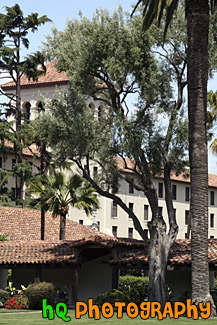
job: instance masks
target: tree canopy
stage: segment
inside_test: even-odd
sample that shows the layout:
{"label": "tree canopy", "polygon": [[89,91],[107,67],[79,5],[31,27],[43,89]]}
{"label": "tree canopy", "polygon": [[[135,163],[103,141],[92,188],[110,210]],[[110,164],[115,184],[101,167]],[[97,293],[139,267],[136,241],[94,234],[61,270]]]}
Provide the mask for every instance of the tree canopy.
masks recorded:
{"label": "tree canopy", "polygon": [[[165,302],[166,298],[165,281],[165,267],[169,248],[177,236],[178,227],[172,201],[170,174],[173,168],[178,173],[184,170],[188,159],[186,155],[187,137],[187,124],[183,107],[183,91],[186,85],[185,75],[186,59],[186,50],[185,43],[177,41],[178,37],[182,40],[186,40],[185,26],[181,25],[175,34],[171,33],[168,37],[166,47],[163,43],[163,29],[158,36],[158,40],[154,41],[155,30],[143,32],[141,14],[131,18],[119,9],[110,14],[106,11],[97,11],[91,21],[81,15],[79,20],[68,21],[67,26],[63,32],[53,31],[53,35],[49,37],[45,50],[51,59],[55,59],[58,68],[66,71],[71,81],[69,92],[57,94],[55,103],[46,102],[46,107],[52,113],[43,117],[48,129],[48,142],[53,151],[57,161],[72,160],[82,174],[91,184],[99,194],[115,201],[132,218],[135,228],[148,245],[150,257],[149,292],[151,300]],[[151,220],[148,224],[149,235],[143,228],[135,214],[117,194],[119,179],[124,179],[138,190],[144,192],[148,199],[152,212]],[[158,173],[164,175],[165,187],[169,225],[167,229],[165,220],[159,212],[157,191],[153,183],[153,176]],[[127,99],[132,93],[137,95],[136,109],[131,112]],[[93,162],[99,165],[98,175],[94,175],[92,171]],[[122,163],[123,169],[117,165],[117,158]],[[176,92],[171,88],[175,81]],[[134,182],[127,171],[135,177]],[[36,126],[43,121],[35,121]],[[95,104],[91,103],[94,98]]]}

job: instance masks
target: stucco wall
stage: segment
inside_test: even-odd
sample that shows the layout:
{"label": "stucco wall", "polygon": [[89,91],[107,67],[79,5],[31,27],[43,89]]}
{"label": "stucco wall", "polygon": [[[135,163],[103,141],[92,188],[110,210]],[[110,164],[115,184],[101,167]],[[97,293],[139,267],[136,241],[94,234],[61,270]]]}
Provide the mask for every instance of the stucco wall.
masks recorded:
{"label": "stucco wall", "polygon": [[86,263],[82,264],[78,274],[79,274],[78,295],[78,301],[86,301],[90,298],[94,298],[101,294],[106,292],[111,289],[112,285],[112,270],[108,265],[100,263],[103,261],[107,261],[110,255],[105,256]]}

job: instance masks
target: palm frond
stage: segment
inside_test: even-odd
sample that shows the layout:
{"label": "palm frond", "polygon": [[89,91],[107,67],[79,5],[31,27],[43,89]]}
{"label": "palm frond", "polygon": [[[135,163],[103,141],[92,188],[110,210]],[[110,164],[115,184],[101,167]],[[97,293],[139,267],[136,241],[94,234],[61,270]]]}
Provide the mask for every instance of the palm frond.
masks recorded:
{"label": "palm frond", "polygon": [[217,139],[213,139],[215,140],[211,143],[210,147],[211,149],[214,154],[217,154]]}
{"label": "palm frond", "polygon": [[132,13],[132,15],[133,15],[140,4],[142,3],[144,7],[143,10],[143,26],[144,30],[145,30],[149,29],[153,22],[156,21],[159,26],[162,20],[164,10],[166,10],[165,26],[164,35],[165,38],[167,31],[172,19],[173,15],[177,8],[179,0],[142,0],[144,1],[139,0],[136,4]]}
{"label": "palm frond", "polygon": [[175,12],[177,8],[179,0],[170,0],[172,1],[168,1],[166,2],[170,3],[167,8],[166,19],[166,21],[164,31],[164,40],[169,26],[172,20],[173,16],[173,15]]}

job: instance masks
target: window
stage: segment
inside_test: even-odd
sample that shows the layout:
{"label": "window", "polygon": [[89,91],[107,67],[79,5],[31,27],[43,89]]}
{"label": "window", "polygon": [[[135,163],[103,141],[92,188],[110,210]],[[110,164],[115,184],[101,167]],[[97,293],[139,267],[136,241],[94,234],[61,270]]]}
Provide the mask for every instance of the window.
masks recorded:
{"label": "window", "polygon": [[134,179],[131,179],[131,183],[129,183],[129,193],[133,194],[134,192]]}
{"label": "window", "polygon": [[176,200],[176,194],[177,190],[176,185],[172,185],[172,199],[175,200]]}
{"label": "window", "polygon": [[27,102],[23,104],[23,111],[24,121],[25,123],[29,123],[31,118],[31,106],[30,102]]}
{"label": "window", "polygon": [[83,225],[83,220],[80,219],[79,222],[79,224]]}
{"label": "window", "polygon": [[185,225],[188,225],[189,221],[189,211],[187,210],[185,210]]}
{"label": "window", "polygon": [[16,163],[16,159],[12,159],[12,170],[13,168]]}
{"label": "window", "polygon": [[210,236],[210,239],[214,239],[214,236]]}
{"label": "window", "polygon": [[188,202],[189,202],[190,196],[190,191],[189,187],[185,187],[185,201]]}
{"label": "window", "polygon": [[163,207],[158,207],[158,215],[162,217],[163,215]]}
{"label": "window", "polygon": [[133,238],[133,228],[128,228],[128,238]]}
{"label": "window", "polygon": [[210,215],[210,227],[213,228],[214,228],[214,215],[212,212]]}
{"label": "window", "polygon": [[94,165],[93,172],[93,177],[96,178],[98,173],[98,168],[95,166]]}
{"label": "window", "polygon": [[2,168],[2,157],[0,157],[0,168]]}
{"label": "window", "polygon": [[116,218],[117,216],[117,203],[114,201],[113,200],[112,207],[112,218]]}
{"label": "window", "polygon": [[163,183],[159,182],[158,185],[158,196],[159,198],[163,198]]}
{"label": "window", "polygon": [[[129,208],[133,213],[134,208],[134,204],[133,203],[129,203]],[[131,218],[130,214],[129,217],[130,218]]]}
{"label": "window", "polygon": [[210,191],[210,205],[214,205],[214,191]]}
{"label": "window", "polygon": [[188,235],[189,234],[185,233],[185,239],[188,239]]}
{"label": "window", "polygon": [[144,220],[148,220],[148,205],[144,205]]}
{"label": "window", "polygon": [[12,201],[15,201],[16,197],[16,189],[15,188],[11,188],[11,193],[10,197]]}
{"label": "window", "polygon": [[[43,103],[40,101],[38,102],[37,102],[36,106],[38,107],[38,111],[41,112],[45,110],[44,107]],[[53,104],[57,101],[54,99],[51,101],[52,103]]]}
{"label": "window", "polygon": [[101,104],[98,108],[98,119],[102,118],[103,114],[103,108]]}
{"label": "window", "polygon": [[117,226],[112,226],[112,230],[113,236],[117,237]]}
{"label": "window", "polygon": [[98,229],[99,232],[100,230],[100,221],[97,221]]}

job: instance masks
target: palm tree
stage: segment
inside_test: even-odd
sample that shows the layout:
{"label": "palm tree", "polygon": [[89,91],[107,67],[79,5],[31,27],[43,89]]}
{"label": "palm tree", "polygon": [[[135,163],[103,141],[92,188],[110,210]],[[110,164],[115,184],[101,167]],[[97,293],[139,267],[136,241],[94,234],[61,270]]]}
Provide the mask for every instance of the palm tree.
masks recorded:
{"label": "palm tree", "polygon": [[[192,299],[193,303],[198,304],[201,302],[211,301],[214,308],[214,305],[209,290],[208,248],[208,173],[206,127],[207,105],[208,56],[209,11],[209,0],[185,0],[186,9],[187,27],[188,42],[187,63],[188,99],[189,133],[189,152],[191,176],[191,208],[192,238],[191,242],[192,256]],[[166,10],[165,27],[165,34],[171,21],[173,14],[178,6],[179,0],[139,0],[134,8],[134,12],[140,3],[143,5],[144,26],[147,29],[156,19],[160,23]],[[217,0],[211,0],[211,9],[217,4]]]}
{"label": "palm tree", "polygon": [[65,174],[61,171],[53,171],[51,175],[43,175],[30,184],[28,188],[28,194],[35,194],[37,197],[31,199],[30,204],[31,207],[34,207],[39,204],[44,211],[52,210],[53,217],[60,216],[60,228],[59,239],[64,241],[65,237],[65,233],[66,217],[68,213],[70,204],[75,207],[79,209],[83,209],[87,216],[91,215],[93,208],[99,208],[98,204],[98,200],[93,188],[90,184],[83,179],[80,175],[76,174],[71,175],[67,182]]}

